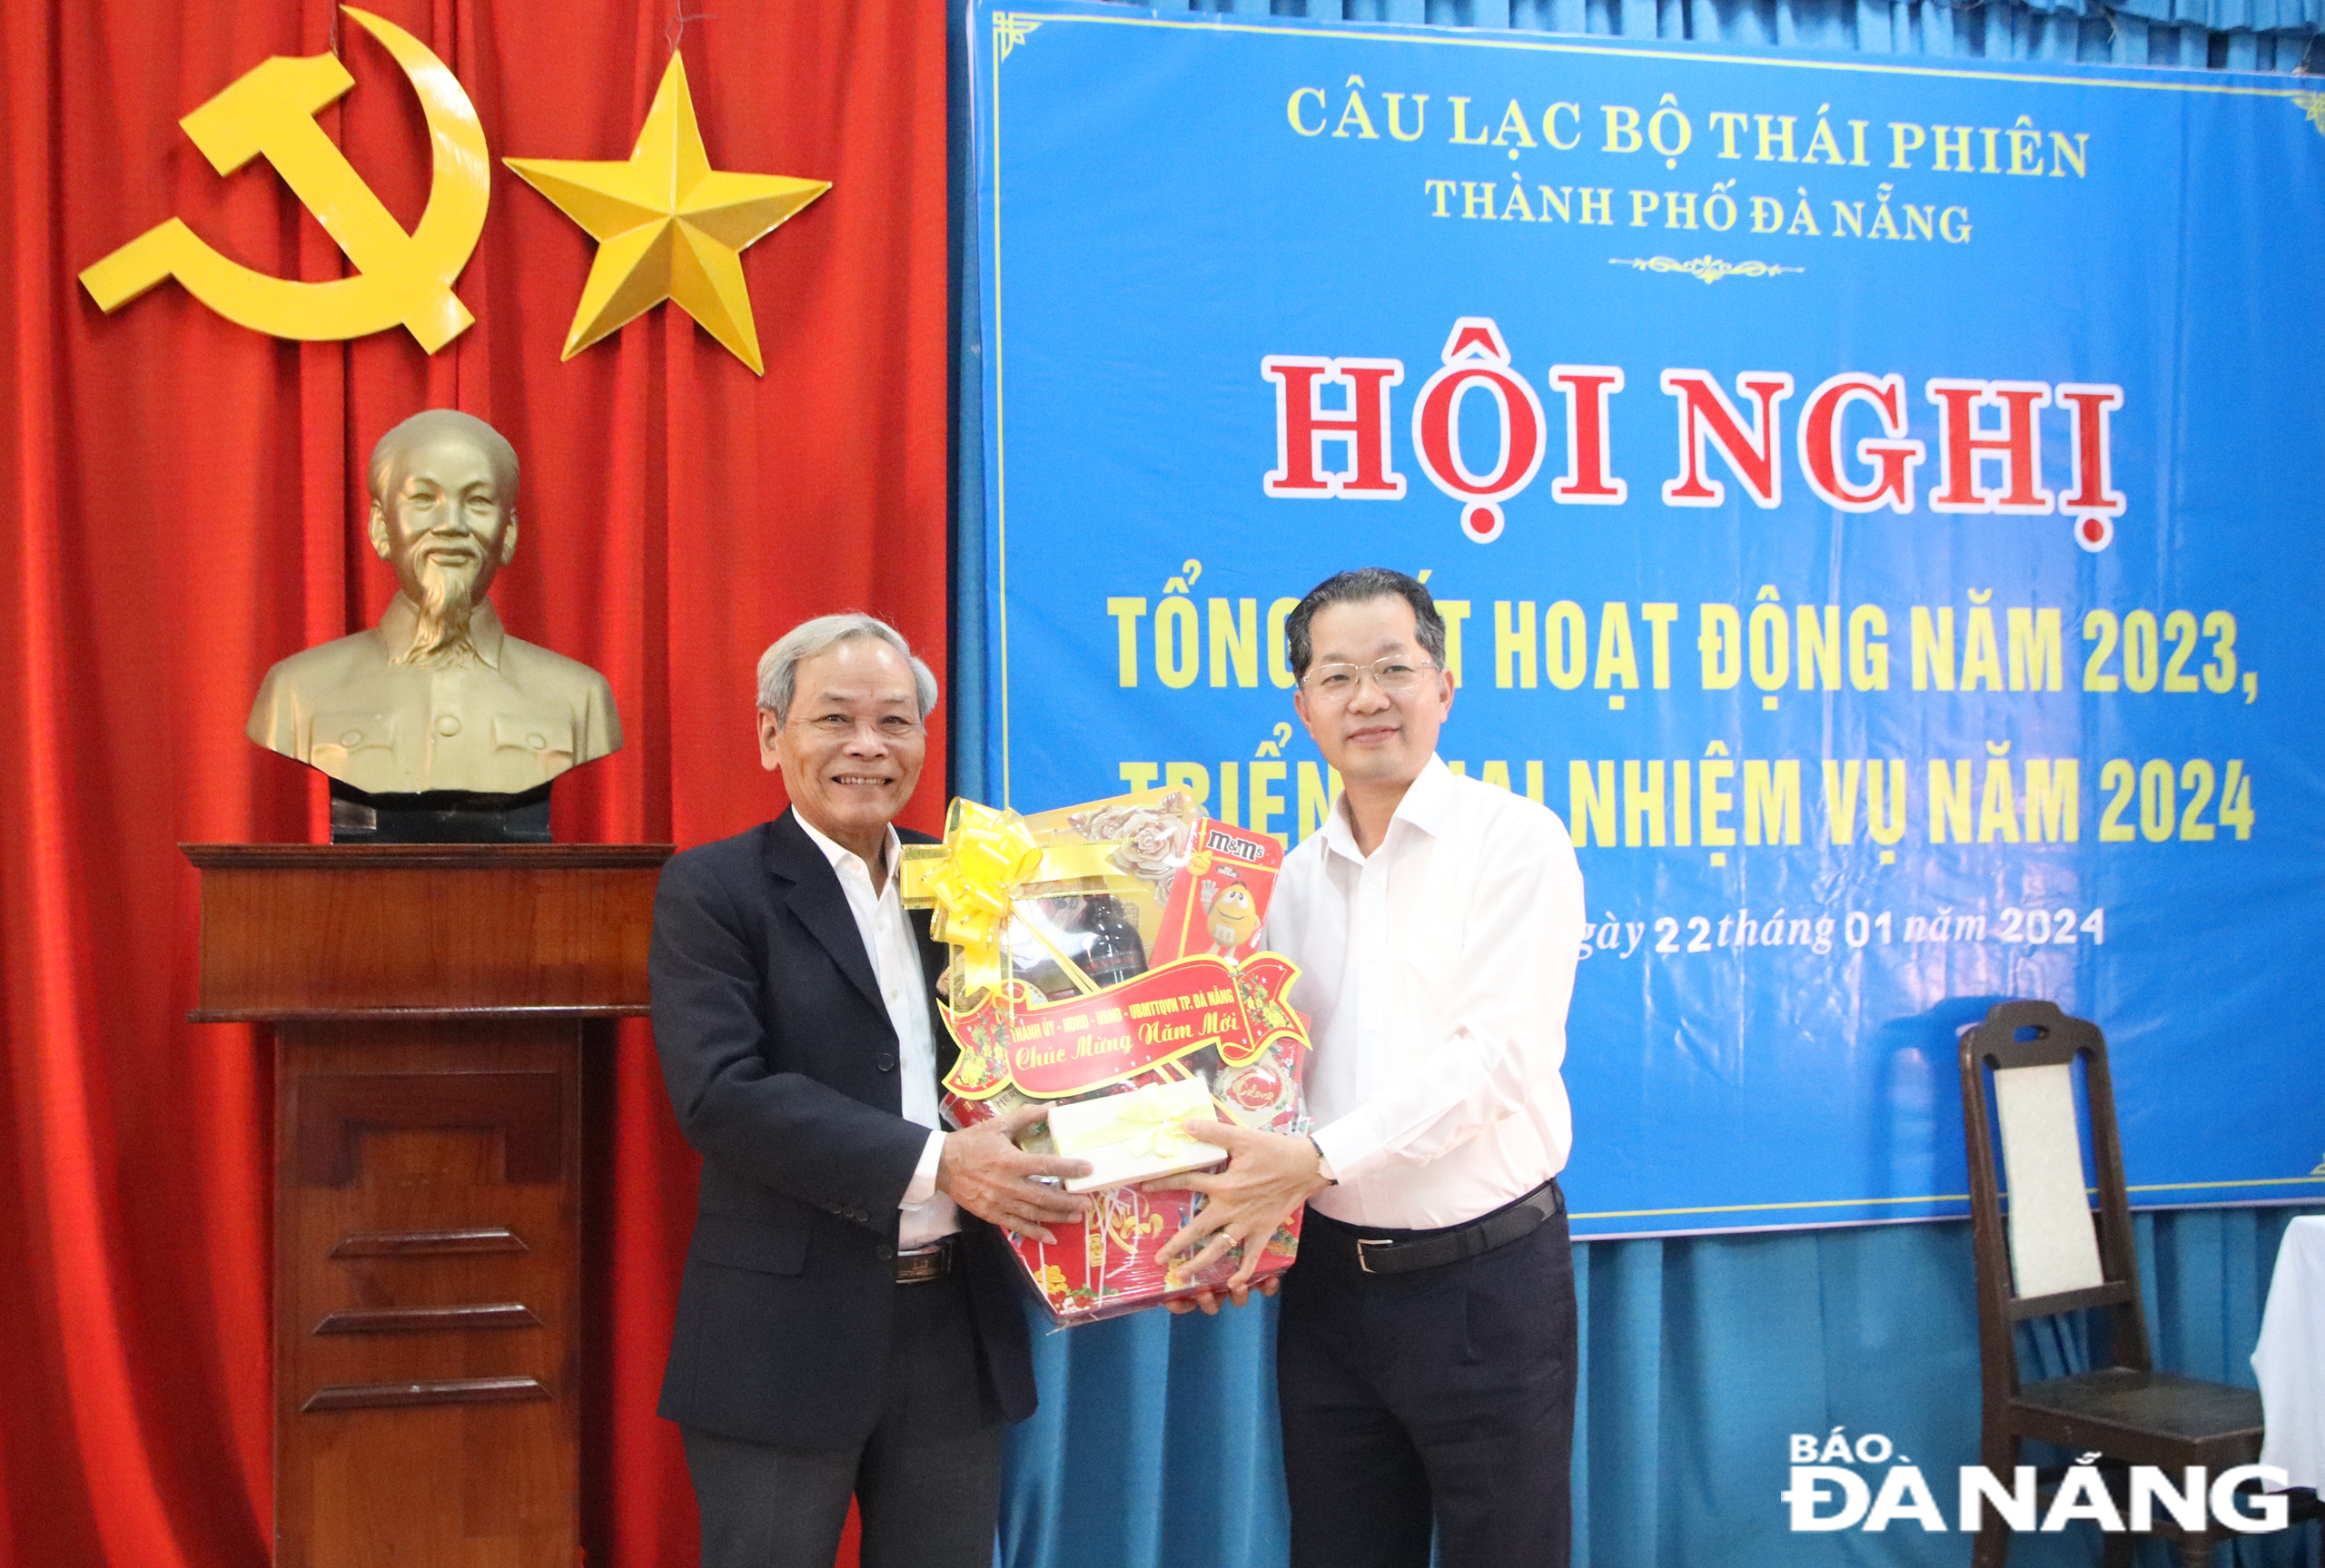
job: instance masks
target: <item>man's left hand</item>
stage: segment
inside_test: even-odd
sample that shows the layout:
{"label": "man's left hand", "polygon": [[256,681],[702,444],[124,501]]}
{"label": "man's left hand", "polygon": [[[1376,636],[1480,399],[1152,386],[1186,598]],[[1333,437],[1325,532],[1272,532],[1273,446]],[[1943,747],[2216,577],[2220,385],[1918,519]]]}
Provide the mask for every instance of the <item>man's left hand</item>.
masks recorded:
{"label": "man's left hand", "polygon": [[1192,1189],[1204,1194],[1209,1201],[1158,1253],[1159,1263],[1192,1252],[1184,1267],[1187,1273],[1200,1273],[1239,1245],[1244,1249],[1240,1267],[1223,1287],[1240,1301],[1276,1228],[1309,1196],[1331,1183],[1321,1174],[1321,1156],[1308,1139],[1242,1128],[1230,1123],[1194,1118],[1183,1124],[1188,1134],[1227,1149],[1231,1159],[1222,1170],[1172,1177],[1149,1185],[1154,1189]]}

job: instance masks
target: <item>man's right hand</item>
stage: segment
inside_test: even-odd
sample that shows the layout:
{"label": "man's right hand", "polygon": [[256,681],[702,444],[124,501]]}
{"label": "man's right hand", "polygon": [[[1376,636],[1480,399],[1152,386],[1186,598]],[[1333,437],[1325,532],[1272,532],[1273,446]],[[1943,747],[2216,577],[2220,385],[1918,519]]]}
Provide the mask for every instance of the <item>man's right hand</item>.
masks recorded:
{"label": "man's right hand", "polygon": [[1014,1137],[1046,1118],[1047,1106],[1029,1103],[1003,1116],[945,1136],[935,1185],[962,1208],[1011,1233],[1054,1245],[1057,1240],[1044,1224],[1073,1222],[1088,1211],[1090,1200],[1030,1178],[1040,1177],[1071,1178],[1087,1175],[1093,1168],[1084,1160],[1028,1154],[1015,1147]]}

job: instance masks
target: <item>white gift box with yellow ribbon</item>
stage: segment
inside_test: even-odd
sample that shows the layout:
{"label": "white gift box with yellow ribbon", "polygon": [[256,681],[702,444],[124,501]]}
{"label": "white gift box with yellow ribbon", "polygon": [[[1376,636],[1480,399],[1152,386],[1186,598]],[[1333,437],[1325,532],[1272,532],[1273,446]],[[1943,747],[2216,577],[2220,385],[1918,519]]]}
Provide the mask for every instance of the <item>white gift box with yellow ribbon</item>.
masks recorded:
{"label": "white gift box with yellow ribbon", "polygon": [[1215,1165],[1226,1157],[1220,1146],[1192,1136],[1181,1125],[1191,1118],[1218,1119],[1208,1088],[1200,1078],[1191,1078],[1054,1106],[1046,1120],[1057,1154],[1087,1160],[1093,1168],[1089,1175],[1066,1180],[1066,1190],[1078,1193],[1130,1184]]}

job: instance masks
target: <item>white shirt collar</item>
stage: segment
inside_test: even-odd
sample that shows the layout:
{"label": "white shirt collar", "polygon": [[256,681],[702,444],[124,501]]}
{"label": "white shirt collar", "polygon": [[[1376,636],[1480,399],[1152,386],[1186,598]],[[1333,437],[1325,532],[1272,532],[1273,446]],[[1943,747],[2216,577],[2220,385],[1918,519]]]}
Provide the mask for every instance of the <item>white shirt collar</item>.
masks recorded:
{"label": "white shirt collar", "polygon": [[[1456,790],[1453,774],[1434,753],[1407,788],[1391,818],[1390,833],[1393,834],[1397,822],[1403,821],[1433,838],[1442,836],[1450,821]],[[1324,832],[1327,848],[1358,863],[1365,858],[1358,845],[1343,792],[1328,814]]]}
{"label": "white shirt collar", "polygon": [[[855,852],[840,844],[817,829],[795,807],[792,813],[794,819],[823,853],[836,872],[840,871],[844,861],[854,861],[864,872],[868,882],[870,869]],[[882,855],[885,870],[892,883],[900,855],[901,843],[892,823],[885,828]]]}

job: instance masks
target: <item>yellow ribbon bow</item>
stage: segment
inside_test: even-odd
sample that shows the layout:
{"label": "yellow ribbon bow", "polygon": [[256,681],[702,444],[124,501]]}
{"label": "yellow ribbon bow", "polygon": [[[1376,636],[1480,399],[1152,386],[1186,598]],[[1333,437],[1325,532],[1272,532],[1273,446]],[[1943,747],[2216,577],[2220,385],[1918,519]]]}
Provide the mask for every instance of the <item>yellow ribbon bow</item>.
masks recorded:
{"label": "yellow ribbon bow", "polygon": [[904,853],[902,894],[906,907],[933,909],[931,936],[956,947],[954,995],[956,1005],[973,993],[998,985],[1001,971],[1000,929],[1009,912],[1014,888],[1036,875],[1044,858],[1041,847],[1015,813],[955,798],[949,809],[945,836],[941,844],[907,846]]}
{"label": "yellow ribbon bow", "polygon": [[1115,1123],[1124,1130],[1113,1140],[1133,1156],[1169,1160],[1179,1159],[1200,1142],[1184,1129],[1183,1120],[1190,1113],[1186,1106],[1141,1093],[1116,1097],[1124,1101],[1116,1112]]}
{"label": "yellow ribbon bow", "polygon": [[1071,1103],[1052,1109],[1049,1127],[1057,1151],[1064,1156],[1104,1153],[1138,1161],[1178,1162],[1202,1144],[1182,1125],[1188,1118],[1211,1113],[1211,1099],[1201,1080],[1184,1080],[1145,1086],[1132,1092]]}

